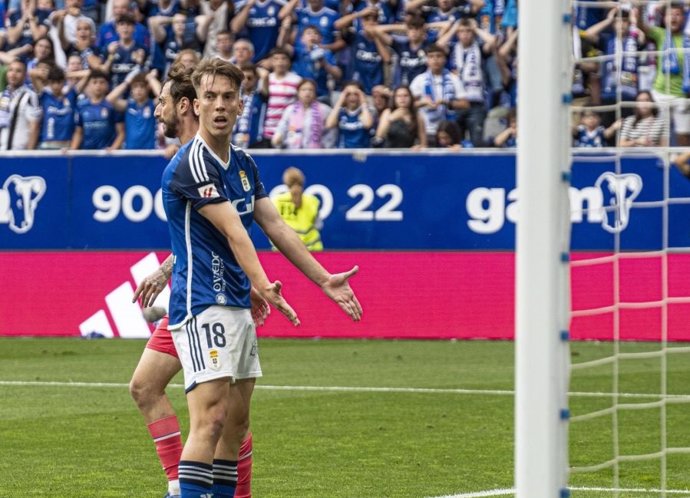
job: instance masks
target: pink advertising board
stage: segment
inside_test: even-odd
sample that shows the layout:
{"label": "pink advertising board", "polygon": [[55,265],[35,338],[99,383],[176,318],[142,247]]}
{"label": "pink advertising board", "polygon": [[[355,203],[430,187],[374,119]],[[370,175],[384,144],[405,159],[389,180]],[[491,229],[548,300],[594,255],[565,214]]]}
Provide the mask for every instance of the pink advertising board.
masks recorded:
{"label": "pink advertising board", "polygon": [[[263,252],[260,257],[270,277],[283,281],[285,296],[299,314],[303,325],[296,329],[275,311],[258,333],[267,337],[394,338],[417,339],[509,339],[513,337],[514,317],[514,253],[508,252],[358,252],[318,253],[317,258],[331,271],[343,271],[358,263],[361,272],[351,282],[365,310],[363,321],[355,325],[310,282],[277,253]],[[4,290],[0,302],[0,336],[79,336],[94,332],[110,337],[146,337],[150,332],[150,326],[142,319],[138,305],[130,303],[136,284],[165,258],[168,254],[131,251],[106,252],[93,251],[0,252],[0,278]],[[669,339],[690,341],[690,305],[682,300],[690,294],[690,255],[670,255],[668,259],[668,291],[664,293],[661,258],[620,259],[621,337],[625,339],[659,340],[666,322]],[[613,312],[609,309],[616,301],[612,262],[599,265],[576,267],[572,270],[573,308],[578,314],[572,321],[571,334],[574,339],[613,339]],[[670,297],[673,303],[662,307],[664,297]],[[582,310],[598,310],[581,317]]]}

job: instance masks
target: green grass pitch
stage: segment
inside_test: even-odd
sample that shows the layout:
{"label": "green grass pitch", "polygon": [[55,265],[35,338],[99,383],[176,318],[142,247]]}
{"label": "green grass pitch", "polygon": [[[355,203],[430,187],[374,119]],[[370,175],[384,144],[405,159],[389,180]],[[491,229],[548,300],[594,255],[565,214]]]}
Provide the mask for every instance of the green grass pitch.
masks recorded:
{"label": "green grass pitch", "polygon": [[[404,498],[431,497],[513,487],[513,342],[460,341],[456,342],[417,341],[295,340],[263,339],[260,344],[264,374],[253,397],[252,427],[254,434],[254,497],[259,498]],[[144,346],[143,340],[0,339],[0,497],[104,498],[109,497],[161,498],[165,491],[165,480],[146,429],[125,387]],[[570,425],[571,464],[590,465],[612,457],[611,416]],[[621,453],[642,454],[660,450],[660,408],[619,412]],[[659,392],[661,359],[621,361],[620,392],[652,395]],[[659,459],[621,464],[620,488],[655,489],[661,486]],[[570,391],[585,393],[611,392],[611,365],[574,373]],[[668,446],[690,447],[688,404],[667,405]],[[689,394],[690,358],[681,354],[668,356],[668,393]],[[574,497],[615,496],[608,492],[576,489],[612,486],[610,470],[577,475],[571,477]],[[668,489],[690,489],[690,455],[668,456]],[[572,343],[574,362],[609,355],[611,344]],[[610,406],[611,397],[572,396],[571,409],[574,415]],[[184,428],[188,424],[183,391],[179,386],[168,389]],[[650,344],[623,344],[627,352],[657,347]],[[619,402],[644,401],[640,398],[620,398]],[[622,494],[616,496],[653,496],[648,493]],[[331,387],[358,388],[340,391]]]}

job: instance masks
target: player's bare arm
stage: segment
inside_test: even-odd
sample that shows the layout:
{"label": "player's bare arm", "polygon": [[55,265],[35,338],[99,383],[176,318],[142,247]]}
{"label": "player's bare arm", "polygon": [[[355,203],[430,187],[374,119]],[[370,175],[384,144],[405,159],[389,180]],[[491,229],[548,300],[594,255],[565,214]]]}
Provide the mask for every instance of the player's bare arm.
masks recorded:
{"label": "player's bare arm", "polygon": [[300,323],[296,313],[281,295],[282,284],[278,281],[270,282],[262,267],[252,242],[236,211],[229,202],[223,202],[204,205],[198,212],[212,223],[227,239],[230,247],[240,266],[248,277],[254,287],[265,300],[274,306],[290,320],[296,327]]}
{"label": "player's bare arm", "polygon": [[140,298],[142,307],[146,308],[152,306],[155,300],[165,287],[172,274],[173,256],[171,253],[156,271],[148,276],[140,283],[135,291],[132,302],[136,302]]}
{"label": "player's bare arm", "polygon": [[294,231],[282,219],[269,198],[263,198],[256,201],[254,215],[255,220],[278,249],[306,276],[320,287],[327,296],[355,321],[359,321],[362,316],[362,308],[356,296],[349,285],[349,278],[356,274],[359,270],[357,266],[344,273],[331,274],[315,259]]}

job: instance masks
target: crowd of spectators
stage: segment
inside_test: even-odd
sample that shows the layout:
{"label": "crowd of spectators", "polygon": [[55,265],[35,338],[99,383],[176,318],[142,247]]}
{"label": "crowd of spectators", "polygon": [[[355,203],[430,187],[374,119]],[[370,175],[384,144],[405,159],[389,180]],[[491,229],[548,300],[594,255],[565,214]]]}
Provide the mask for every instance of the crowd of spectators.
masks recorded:
{"label": "crowd of spectators", "polygon": [[[203,57],[218,57],[238,64],[245,76],[242,89],[244,109],[235,126],[233,142],[245,148],[420,148],[515,147],[518,140],[516,112],[518,47],[517,0],[62,0],[0,0],[0,149],[151,149],[169,146],[157,128],[154,115],[155,100],[169,68],[175,61],[192,67]],[[684,60],[684,49],[690,46],[690,24],[685,7],[666,2],[622,3],[616,8],[587,4],[573,8],[573,55],[575,59],[572,92],[577,111],[573,116],[573,145],[583,147],[618,146],[690,145],[690,107],[684,103],[690,88],[690,64]]]}

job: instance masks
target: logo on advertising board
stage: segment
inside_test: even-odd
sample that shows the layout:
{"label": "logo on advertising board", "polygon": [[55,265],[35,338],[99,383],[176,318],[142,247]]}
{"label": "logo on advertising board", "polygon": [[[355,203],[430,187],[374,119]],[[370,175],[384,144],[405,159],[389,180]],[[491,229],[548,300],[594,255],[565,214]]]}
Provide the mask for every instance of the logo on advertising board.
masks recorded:
{"label": "logo on advertising board", "polygon": [[[642,178],[636,174],[617,174],[610,172],[606,172],[599,176],[594,185],[601,190],[604,202],[602,202],[602,218],[601,225],[603,229],[610,233],[620,233],[628,226],[630,219],[630,213],[633,202],[638,196],[642,190],[643,186]],[[608,197],[608,204],[605,202]]]}
{"label": "logo on advertising board", "polygon": [[39,202],[47,190],[46,182],[44,178],[37,176],[24,177],[14,174],[6,179],[0,192],[0,224],[7,224],[12,231],[19,234],[27,233],[33,226],[35,215]]}

